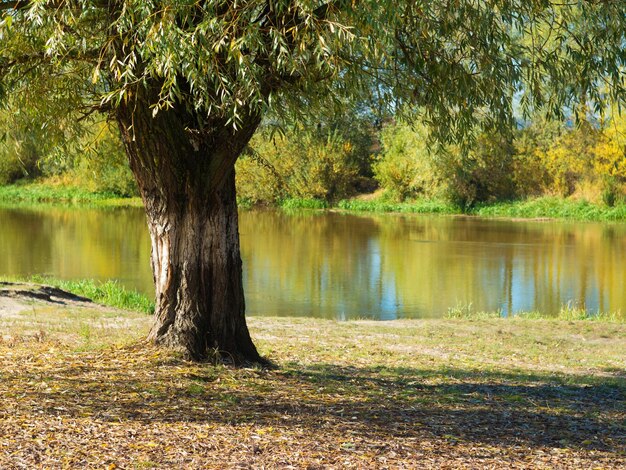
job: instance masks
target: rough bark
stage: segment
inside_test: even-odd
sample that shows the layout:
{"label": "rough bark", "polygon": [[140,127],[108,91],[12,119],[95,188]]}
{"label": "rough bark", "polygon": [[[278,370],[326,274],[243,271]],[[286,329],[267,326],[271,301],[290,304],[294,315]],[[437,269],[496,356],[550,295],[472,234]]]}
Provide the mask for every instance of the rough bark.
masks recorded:
{"label": "rough bark", "polygon": [[148,338],[156,343],[182,351],[191,359],[202,360],[215,355],[235,363],[264,361],[259,355],[251,339],[246,325],[235,186],[234,163],[259,124],[259,116],[249,116],[237,131],[218,120],[198,130],[197,118],[183,108],[161,111],[154,117],[150,108],[150,97],[140,92],[120,106],[117,117],[126,150],[145,205],[152,245],[151,260],[156,292],[156,307],[154,323]]}

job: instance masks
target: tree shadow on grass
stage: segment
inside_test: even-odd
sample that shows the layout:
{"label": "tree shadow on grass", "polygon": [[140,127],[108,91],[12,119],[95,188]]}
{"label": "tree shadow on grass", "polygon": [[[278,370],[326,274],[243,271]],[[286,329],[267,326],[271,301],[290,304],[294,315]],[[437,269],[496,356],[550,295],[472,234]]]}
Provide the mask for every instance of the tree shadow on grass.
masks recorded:
{"label": "tree shadow on grass", "polygon": [[[355,401],[346,400],[342,405],[351,406],[351,410],[367,427],[407,436],[417,433],[416,422],[432,437],[494,445],[518,445],[536,447],[584,448],[608,451],[623,449],[626,443],[626,388],[622,380],[607,380],[603,382],[586,377],[569,378],[523,373],[478,372],[459,369],[448,369],[441,371],[395,368],[361,369],[322,365],[305,371],[292,373],[301,380],[321,384],[326,388],[343,388],[355,392]],[[377,413],[377,406],[385,411]]]}
{"label": "tree shadow on grass", "polygon": [[4,376],[0,388],[12,413],[30,416],[98,419],[102,421],[178,422],[224,424],[247,424],[256,426],[297,427],[311,433],[334,431],[373,440],[400,438],[427,440],[435,439],[495,446],[554,447],[618,452],[626,446],[626,385],[622,378],[601,380],[596,377],[554,376],[542,374],[485,372],[460,369],[364,368],[324,364],[303,369],[291,368],[275,371],[223,369],[185,363],[161,364],[136,362],[128,370],[99,360],[75,365],[33,369],[26,367],[18,375]]}

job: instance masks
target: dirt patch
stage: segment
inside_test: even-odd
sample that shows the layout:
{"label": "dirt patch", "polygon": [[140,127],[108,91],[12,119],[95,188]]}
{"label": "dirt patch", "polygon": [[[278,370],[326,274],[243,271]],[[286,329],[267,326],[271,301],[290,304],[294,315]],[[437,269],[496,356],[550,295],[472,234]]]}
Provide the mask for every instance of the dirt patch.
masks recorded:
{"label": "dirt patch", "polygon": [[18,303],[28,304],[28,302],[37,301],[58,305],[64,305],[85,306],[85,304],[92,305],[92,301],[88,298],[82,297],[76,295],[58,288],[37,284],[25,283],[0,282],[0,299],[7,298],[13,300],[13,304]]}
{"label": "dirt patch", "polygon": [[30,309],[32,307],[28,303],[23,300],[15,299],[17,298],[7,297],[0,295],[0,317],[7,317],[11,318],[17,315],[22,312]]}
{"label": "dirt patch", "polygon": [[115,312],[119,313],[124,312],[124,310],[108,307],[95,303],[91,299],[79,296],[55,287],[31,283],[9,282],[3,282],[0,282],[0,318],[11,318],[25,312],[48,307],[72,310],[78,309],[81,310],[87,309],[103,312]]}

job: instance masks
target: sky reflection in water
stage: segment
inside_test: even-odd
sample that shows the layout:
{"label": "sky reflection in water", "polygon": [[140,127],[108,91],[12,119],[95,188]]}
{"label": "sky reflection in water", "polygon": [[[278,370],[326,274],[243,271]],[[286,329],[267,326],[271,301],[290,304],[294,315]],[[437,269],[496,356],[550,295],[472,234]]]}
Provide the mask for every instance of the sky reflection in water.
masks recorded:
{"label": "sky reflection in water", "polygon": [[[623,263],[626,258],[626,224],[609,224],[558,222],[512,222],[460,217],[380,215],[372,216],[311,212],[290,214],[272,211],[246,211],[239,215],[248,314],[256,315],[290,315],[345,319],[362,317],[382,319],[440,317],[451,307],[472,304],[474,311],[502,311],[503,315],[520,311],[556,312],[566,303],[583,306],[592,311],[626,311],[626,274]],[[115,278],[128,286],[149,294],[153,292],[149,261],[150,246],[143,211],[139,209],[69,209],[48,207],[36,209],[0,209],[0,275],[44,274],[68,279],[87,278],[104,279]]]}

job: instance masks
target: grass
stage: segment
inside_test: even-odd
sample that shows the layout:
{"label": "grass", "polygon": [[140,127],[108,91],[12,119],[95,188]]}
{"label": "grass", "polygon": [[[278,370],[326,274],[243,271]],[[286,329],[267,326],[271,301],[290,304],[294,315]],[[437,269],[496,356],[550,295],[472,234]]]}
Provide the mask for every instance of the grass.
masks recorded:
{"label": "grass", "polygon": [[62,345],[63,350],[70,352],[99,351],[116,346],[123,346],[137,340],[138,335],[147,335],[150,319],[142,312],[129,312],[111,311],[96,305],[89,307],[58,309],[60,307],[40,305],[36,302],[32,302],[29,308],[15,315],[6,316],[0,315],[0,326],[2,330],[2,340],[0,340],[0,347],[26,347],[33,342],[47,344],[51,347]]}
{"label": "grass", "polygon": [[464,211],[444,201],[426,199],[400,203],[389,202],[382,199],[365,200],[353,199],[341,201],[337,204],[338,209],[361,212],[389,212],[435,214],[465,214],[486,217],[517,218],[529,219],[544,218],[564,219],[586,221],[604,221],[609,222],[626,220],[626,205],[622,204],[612,207],[590,203],[582,200],[576,200],[553,197],[542,197],[520,201],[502,202],[484,205]]}
{"label": "grass", "polygon": [[423,214],[464,214],[485,217],[516,218],[526,219],[549,218],[588,221],[602,221],[609,222],[626,220],[626,205],[622,204],[612,207],[597,204],[593,204],[583,200],[576,200],[553,197],[542,197],[520,201],[502,202],[482,205],[465,211],[443,200],[429,199],[420,199],[404,202],[394,202],[380,197],[372,199],[347,199],[330,206],[321,201],[313,200],[288,200],[280,207],[318,209],[333,208],[353,212],[364,212],[383,213],[387,212]]}
{"label": "grass", "polygon": [[615,322],[620,323],[626,323],[626,318],[621,311],[609,312],[594,312],[588,311],[583,307],[570,303],[563,305],[556,315],[548,315],[542,312],[535,311],[521,312],[505,317],[501,311],[476,311],[473,306],[470,302],[469,304],[460,304],[447,310],[445,318],[452,319],[479,320],[503,318],[513,320],[550,320],[573,321]]}
{"label": "grass", "polygon": [[251,333],[261,352],[280,365],[277,370],[239,369],[183,361],[176,353],[155,349],[141,341],[151,319],[142,314],[79,312],[60,308],[43,310],[36,306],[10,318],[0,315],[0,392],[4,402],[0,417],[0,467],[55,468],[584,468],[619,468],[625,464],[626,386],[625,366],[626,324],[550,320],[462,319],[340,322],[293,318],[250,318]]}
{"label": "grass", "polygon": [[499,203],[483,206],[472,210],[472,214],[487,217],[528,218],[556,218],[591,221],[626,221],[626,205],[622,204],[612,207],[594,204],[580,200],[575,200],[552,197],[542,197],[523,201]]}
{"label": "grass", "polygon": [[338,203],[336,207],[342,210],[361,212],[390,212],[409,213],[432,214],[451,214],[459,212],[453,206],[443,201],[433,200],[427,199],[410,202],[396,203],[379,199],[369,200],[349,199],[351,200],[343,200]]}
{"label": "grass", "polygon": [[150,314],[154,313],[154,301],[143,294],[133,290],[128,289],[115,280],[109,280],[104,282],[100,282],[88,279],[78,280],[64,280],[36,275],[25,279],[6,277],[0,277],[0,281],[17,282],[26,282],[47,285],[58,288],[76,295],[90,299],[97,303],[108,306],[118,308]]}
{"label": "grass", "polygon": [[326,209],[330,206],[327,202],[319,199],[303,198],[288,198],[279,202],[279,207],[283,209],[289,210],[298,209]]}
{"label": "grass", "polygon": [[31,183],[0,186],[0,203],[17,204],[58,203],[73,205],[108,206],[141,206],[141,200],[138,198],[124,198],[114,193],[106,192],[92,192],[84,188],[76,186],[56,185],[43,182],[35,182]]}
{"label": "grass", "polygon": [[[485,217],[522,218],[528,219],[545,218],[553,218],[586,221],[626,221],[626,204],[620,204],[613,207],[590,203],[583,200],[577,200],[554,197],[542,197],[520,201],[502,202],[487,204],[465,211],[443,200],[429,199],[421,199],[405,202],[393,202],[382,197],[366,200],[357,198],[342,200],[333,205],[320,199],[290,198],[280,201],[277,206],[286,210],[306,209],[319,210],[332,208],[346,211],[383,213],[387,212],[425,214],[466,214]],[[56,185],[43,182],[0,186],[0,203],[9,205],[50,203],[102,207],[139,207],[143,204],[139,198],[124,198],[112,193],[95,193],[79,187]],[[241,209],[250,209],[252,206],[248,200],[238,200]]]}

